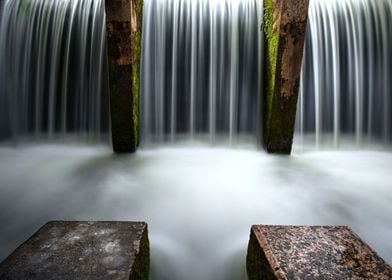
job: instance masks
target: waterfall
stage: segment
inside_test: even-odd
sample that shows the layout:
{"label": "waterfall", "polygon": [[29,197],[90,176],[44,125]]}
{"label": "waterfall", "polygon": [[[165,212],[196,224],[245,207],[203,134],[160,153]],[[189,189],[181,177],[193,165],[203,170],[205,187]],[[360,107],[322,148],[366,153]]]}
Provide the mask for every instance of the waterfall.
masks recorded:
{"label": "waterfall", "polygon": [[108,130],[108,91],[104,0],[5,0],[1,17],[0,28],[0,140],[11,138],[15,140],[28,136],[51,139],[57,135],[63,136],[70,133],[76,134],[91,139],[100,139]]}
{"label": "waterfall", "polygon": [[[212,143],[220,135],[232,141],[241,136],[250,135],[255,139],[260,139],[262,98],[262,36],[260,29],[262,18],[262,0],[144,0],[144,10],[141,82],[141,126],[143,143],[173,141],[183,136],[192,138],[200,134],[206,135]],[[4,0],[0,12],[0,140],[33,136],[39,139],[74,134],[97,139],[108,132],[108,88],[105,31],[104,0]],[[392,0],[343,0],[339,1],[311,0],[310,4],[298,106],[297,131],[301,140],[308,135],[314,135],[315,146],[331,142],[336,148],[347,137],[355,140],[357,144],[377,140],[392,143],[392,53]]]}
{"label": "waterfall", "polygon": [[314,133],[314,142],[316,147],[329,143],[336,147],[347,137],[355,141],[358,145],[368,142],[381,140],[386,143],[392,143],[392,53],[392,0],[342,0],[338,1],[322,0],[312,0],[310,5],[301,80],[301,85],[297,123],[297,131],[302,141],[305,134]]}
{"label": "waterfall", "polygon": [[144,7],[142,62],[142,90],[141,117],[142,139],[144,143],[153,142],[172,141],[182,136],[191,138],[199,134],[207,135],[211,142],[221,135],[225,135],[231,142],[240,136],[247,135],[257,136],[260,132],[261,84],[262,40],[260,28],[262,12],[262,1],[254,0],[144,0]]}

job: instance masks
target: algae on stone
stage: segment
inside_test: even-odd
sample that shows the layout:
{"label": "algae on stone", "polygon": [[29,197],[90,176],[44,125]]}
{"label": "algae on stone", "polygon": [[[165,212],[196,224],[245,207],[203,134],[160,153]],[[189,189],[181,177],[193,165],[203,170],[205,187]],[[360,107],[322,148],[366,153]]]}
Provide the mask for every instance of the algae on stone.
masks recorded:
{"label": "algae on stone", "polygon": [[113,149],[116,152],[135,152],[139,143],[139,106],[140,84],[140,69],[142,18],[142,0],[114,0],[105,2],[107,27],[110,93],[111,126]]}
{"label": "algae on stone", "polygon": [[264,104],[264,125],[263,144],[267,151],[273,153],[290,154],[293,137],[300,74],[307,18],[308,4],[308,0],[287,1],[277,0],[264,0],[264,12],[262,28],[265,36],[264,75],[265,80],[264,89],[265,100]]}
{"label": "algae on stone", "polygon": [[139,126],[140,126],[139,122],[140,92],[140,71],[141,49],[141,44],[142,22],[142,16],[143,4],[142,0],[132,0],[132,7],[135,11],[137,21],[136,25],[137,29],[133,34],[132,41],[132,82],[133,104],[133,123],[135,142],[135,150],[139,143]]}
{"label": "algae on stone", "polygon": [[149,279],[150,257],[150,249],[148,235],[148,231],[147,224],[146,224],[141,237],[137,255],[137,257],[134,264],[133,263],[132,272],[130,278],[130,279],[135,280],[147,280]]}
{"label": "algae on stone", "polygon": [[274,29],[274,20],[275,6],[272,0],[264,0],[264,10],[262,28],[264,35],[265,40],[264,65],[265,72],[264,73],[265,85],[264,90],[265,88],[266,101],[264,111],[264,117],[265,121],[264,130],[264,137],[268,138],[269,131],[270,127],[272,107],[275,89],[276,69],[276,65],[278,53],[279,37],[278,30]]}

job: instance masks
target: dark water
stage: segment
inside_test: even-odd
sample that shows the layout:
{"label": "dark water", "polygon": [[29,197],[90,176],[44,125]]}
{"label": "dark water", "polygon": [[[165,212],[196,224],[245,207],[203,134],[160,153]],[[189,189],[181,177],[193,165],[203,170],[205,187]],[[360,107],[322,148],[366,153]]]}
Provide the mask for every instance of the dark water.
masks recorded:
{"label": "dark water", "polygon": [[108,127],[108,85],[104,2],[100,0],[75,0],[59,1],[37,0],[5,0],[0,23],[0,140],[11,138],[15,140],[28,136],[33,136],[37,139],[63,137],[68,133],[91,139],[107,139]]}
{"label": "dark water", "polygon": [[223,134],[231,141],[243,134],[260,135],[261,120],[262,46],[262,33],[260,29],[262,13],[262,1],[249,0],[237,1],[228,0],[222,1],[203,0],[199,1],[183,0],[160,1],[146,0],[144,6],[142,61],[142,90],[141,119],[142,137],[145,142],[176,140],[179,134],[191,137],[198,133],[208,134],[212,143],[218,134]]}
{"label": "dark water", "polygon": [[392,142],[392,32],[392,0],[379,0],[375,1],[367,0],[345,0],[341,1],[319,0],[312,0],[310,4],[304,56],[302,69],[301,86],[297,123],[297,131],[301,134],[314,133],[314,143],[316,147],[330,142],[334,148],[339,147],[343,140],[349,136],[359,145],[375,141],[382,141],[387,144]]}

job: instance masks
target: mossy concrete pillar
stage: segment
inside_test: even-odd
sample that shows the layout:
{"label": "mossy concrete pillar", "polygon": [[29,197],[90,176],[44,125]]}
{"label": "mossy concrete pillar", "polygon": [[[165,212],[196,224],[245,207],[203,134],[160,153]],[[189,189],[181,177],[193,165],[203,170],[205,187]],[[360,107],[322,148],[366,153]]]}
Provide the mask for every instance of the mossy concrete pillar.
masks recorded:
{"label": "mossy concrete pillar", "polygon": [[142,11],[142,0],[106,0],[105,6],[106,10],[107,38],[109,66],[110,101],[111,123],[112,140],[114,152],[135,152],[139,142],[139,106],[140,70]]}
{"label": "mossy concrete pillar", "polygon": [[268,152],[273,153],[290,154],[293,138],[297,102],[305,33],[307,20],[308,8],[308,0],[264,0],[264,14],[262,27],[265,37],[264,77],[265,76],[264,92],[266,97],[264,109],[264,146]]}

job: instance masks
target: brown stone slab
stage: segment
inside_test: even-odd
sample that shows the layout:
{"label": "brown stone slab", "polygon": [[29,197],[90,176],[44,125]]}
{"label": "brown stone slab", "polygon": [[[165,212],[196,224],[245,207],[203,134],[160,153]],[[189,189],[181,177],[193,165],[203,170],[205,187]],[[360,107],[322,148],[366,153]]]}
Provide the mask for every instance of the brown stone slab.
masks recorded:
{"label": "brown stone slab", "polygon": [[249,279],[328,279],[392,279],[392,268],[381,258],[347,226],[272,226],[254,225],[251,229],[247,258],[247,268]]}
{"label": "brown stone slab", "polygon": [[50,279],[148,279],[149,263],[149,243],[147,235],[147,224],[143,222],[82,222],[54,221],[46,224],[28,240],[20,246],[5,260],[0,265],[0,279]]}

